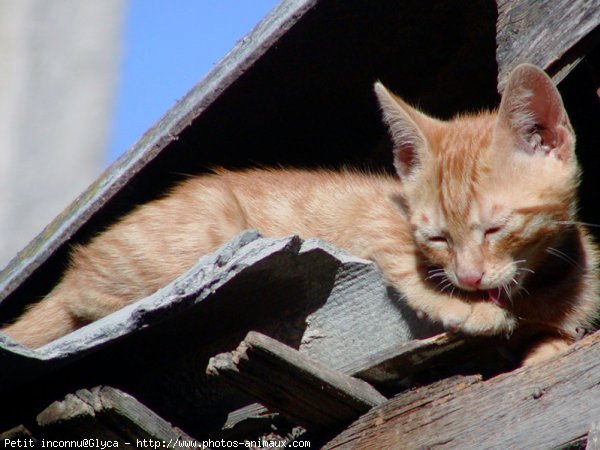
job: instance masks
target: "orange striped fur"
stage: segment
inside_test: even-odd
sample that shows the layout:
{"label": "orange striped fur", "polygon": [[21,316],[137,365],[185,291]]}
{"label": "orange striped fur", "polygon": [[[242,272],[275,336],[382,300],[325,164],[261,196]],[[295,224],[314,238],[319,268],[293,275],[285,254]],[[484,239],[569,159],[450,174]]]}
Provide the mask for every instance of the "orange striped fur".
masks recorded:
{"label": "orange striped fur", "polygon": [[37,347],[116,310],[155,291],[189,268],[200,256],[214,250],[244,229],[254,228],[269,236],[299,235],[304,238],[317,237],[377,263],[389,281],[420,316],[443,324],[448,329],[474,335],[510,334],[517,329],[542,336],[525,357],[525,363],[533,363],[559,351],[574,339],[579,329],[591,327],[598,309],[597,248],[576,218],[576,192],[580,174],[574,151],[575,138],[559,95],[549,78],[535,66],[521,65],[512,72],[499,110],[461,116],[449,121],[436,120],[402,102],[379,83],[374,87],[394,144],[394,159],[398,177],[347,171],[255,170],[232,172],[222,170],[187,180],[162,199],[143,205],[83,247],[73,248],[70,267],[55,290],[2,332],[27,345]]}

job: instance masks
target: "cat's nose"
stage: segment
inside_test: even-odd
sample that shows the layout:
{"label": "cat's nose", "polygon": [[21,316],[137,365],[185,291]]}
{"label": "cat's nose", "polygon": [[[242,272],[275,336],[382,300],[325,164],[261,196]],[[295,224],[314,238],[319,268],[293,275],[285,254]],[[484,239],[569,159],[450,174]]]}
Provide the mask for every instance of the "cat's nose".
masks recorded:
{"label": "cat's nose", "polygon": [[460,284],[472,288],[478,288],[481,283],[483,276],[483,272],[481,273],[474,273],[457,275],[457,278]]}

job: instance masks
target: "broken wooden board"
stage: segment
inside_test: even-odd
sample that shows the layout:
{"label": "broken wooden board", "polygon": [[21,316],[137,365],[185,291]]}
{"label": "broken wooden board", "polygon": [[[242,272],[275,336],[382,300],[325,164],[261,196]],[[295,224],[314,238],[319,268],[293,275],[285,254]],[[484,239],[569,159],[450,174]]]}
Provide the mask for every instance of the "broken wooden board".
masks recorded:
{"label": "broken wooden board", "polygon": [[384,402],[386,398],[366,382],[341,373],[271,338],[256,332],[250,332],[233,352],[220,354],[210,359],[207,369],[208,376],[225,382],[248,394],[270,408],[281,413],[292,422],[311,430],[332,429],[348,423],[371,408]]}
{"label": "broken wooden board", "polygon": [[494,448],[555,448],[575,441],[588,433],[591,424],[600,416],[600,331],[573,345],[564,355],[544,363],[524,368],[484,381],[461,386],[443,381],[437,384],[435,391],[429,386],[402,394],[365,414],[330,442],[325,448],[459,448],[463,449]]}
{"label": "broken wooden board", "polygon": [[[261,331],[332,367],[361,367],[368,356],[416,338],[436,334],[437,328],[418,319],[399,299],[391,296],[380,272],[372,262],[356,258],[314,239],[303,241],[296,237],[276,239],[263,238],[253,231],[240,236],[213,254],[202,258],[189,272],[154,294],[37,350],[27,349],[0,335],[0,363],[4,369],[0,374],[2,395],[18,403],[21,408],[38,409],[41,393],[26,387],[33,379],[38,390],[51,393],[50,387],[68,380],[71,384],[87,383],[89,378],[121,388],[134,395],[162,416],[174,423],[191,419],[197,421],[187,426],[195,427],[211,419],[220,430],[222,424],[216,411],[223,415],[248,403],[221,402],[222,393],[201,377],[189,377],[190,366],[206,366],[209,356],[233,349],[250,329]],[[163,387],[172,393],[168,400],[161,398]],[[119,370],[107,371],[110,366]]]}
{"label": "broken wooden board", "polygon": [[100,386],[90,390],[84,389],[68,395],[62,400],[54,402],[39,414],[36,419],[39,436],[45,439],[65,441],[74,440],[81,442],[89,439],[91,447],[98,442],[109,442],[112,447],[115,442],[119,448],[135,449],[152,443],[153,448],[162,447],[178,449],[183,448],[203,448],[201,444],[157,415],[130,395],[110,387]]}
{"label": "broken wooden board", "polygon": [[15,447],[28,448],[37,448],[38,442],[37,440],[26,427],[21,424],[6,431],[0,433],[0,442],[4,444],[4,448],[10,448],[13,443]]}
{"label": "broken wooden board", "polygon": [[360,367],[344,368],[357,377],[377,386],[386,387],[391,390],[396,389],[404,382],[407,388],[410,384],[408,378],[428,368],[443,361],[448,362],[458,352],[464,351],[465,345],[465,340],[455,335],[444,333],[430,338],[403,343],[391,348],[384,349],[369,356]]}
{"label": "broken wooden board", "polygon": [[497,38],[498,88],[500,93],[503,89],[508,75],[512,69],[521,63],[527,62],[547,70],[557,84],[572,70],[598,40],[598,27],[600,23],[600,1],[594,0],[498,0]]}
{"label": "broken wooden board", "polygon": [[342,367],[340,370],[368,382],[387,395],[395,394],[416,385],[422,385],[461,373],[477,373],[487,377],[512,370],[518,366],[520,342],[516,335],[510,340],[503,337],[469,337],[443,333],[426,339],[418,339],[380,350],[366,357],[360,366]]}
{"label": "broken wooden board", "polygon": [[[195,266],[172,283],[152,295],[38,349],[27,348],[0,333],[0,363],[4,369],[0,373],[0,390],[8,390],[58,367],[123,337],[161,321],[176,313],[175,307],[191,306],[195,302],[194,294],[205,297],[211,294],[220,283],[225,283],[239,273],[245,266],[241,265],[233,270],[225,264],[242,248],[260,237],[257,233],[247,232],[234,239],[216,252],[200,259]],[[276,253],[286,247],[290,240],[264,246],[262,255],[251,252],[244,255],[251,260],[264,257],[272,252]]]}
{"label": "broken wooden board", "polygon": [[[289,275],[295,277],[304,276],[313,283],[322,283],[327,297],[319,308],[306,316],[306,328],[301,339],[300,350],[316,359],[328,362],[331,367],[361,363],[364,357],[386,346],[398,344],[415,338],[434,334],[439,328],[417,319],[414,313],[399,300],[390,298],[382,275],[372,262],[353,257],[314,239],[302,242],[298,237],[275,239],[262,238],[255,232],[246,232],[213,254],[201,258],[195,266],[172,283],[145,299],[139,301],[47,345],[35,350],[24,347],[0,334],[0,360],[5,368],[0,374],[0,389],[6,389],[33,376],[34,366],[56,364],[78,358],[92,350],[164,321],[201,302],[229,283],[235,283],[235,279],[255,264],[285,254],[322,258],[320,277],[310,273]],[[317,272],[319,265],[315,261],[313,268]],[[278,270],[273,266],[273,277]],[[286,297],[285,292],[275,294]]]}
{"label": "broken wooden board", "polygon": [[[352,361],[338,368],[339,372],[367,381],[385,395],[393,395],[412,386],[439,380],[461,372],[472,373],[485,373],[489,376],[515,369],[516,359],[503,338],[482,338],[469,339],[451,334],[443,333],[424,339],[418,339],[388,347],[367,355],[360,361]],[[246,429],[254,427],[258,430],[271,411],[263,405],[257,403],[231,412],[223,428],[224,435],[232,435],[235,428]]]}

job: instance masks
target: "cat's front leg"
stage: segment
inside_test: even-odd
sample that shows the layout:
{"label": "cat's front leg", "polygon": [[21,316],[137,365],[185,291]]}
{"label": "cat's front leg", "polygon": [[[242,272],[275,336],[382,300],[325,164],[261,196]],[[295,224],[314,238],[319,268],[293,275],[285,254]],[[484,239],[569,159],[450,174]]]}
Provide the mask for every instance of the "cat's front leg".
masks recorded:
{"label": "cat's front leg", "polygon": [[416,313],[419,318],[433,321],[433,322],[442,324],[445,330],[453,332],[459,332],[464,324],[472,313],[472,305],[469,303],[449,295],[437,292],[425,286],[417,276],[411,277],[402,277],[402,280],[397,280],[388,274],[389,281],[403,294],[403,298],[406,302]]}
{"label": "cat's front leg", "polygon": [[515,316],[509,311],[491,302],[485,301],[478,301],[473,304],[471,312],[469,316],[461,326],[460,331],[469,335],[482,335],[487,336],[503,334],[511,334],[517,326],[517,321]]}
{"label": "cat's front leg", "polygon": [[512,333],[517,324],[517,320],[511,312],[493,303],[484,301],[470,302],[455,296],[434,290],[427,286],[415,275],[410,281],[405,278],[395,284],[404,295],[405,300],[411,308],[415,310],[418,316],[443,325],[444,329],[452,332],[478,336],[487,336]]}
{"label": "cat's front leg", "polygon": [[[510,335],[517,325],[517,321],[512,313],[492,303],[482,302],[471,303],[448,296],[442,296],[442,298],[436,299],[437,305],[424,304],[424,302],[419,302],[415,305],[410,305],[417,309],[417,314],[422,317],[427,316],[431,319],[442,324],[446,330],[456,333],[477,336],[490,336],[503,334]],[[427,312],[433,310],[433,315]]]}

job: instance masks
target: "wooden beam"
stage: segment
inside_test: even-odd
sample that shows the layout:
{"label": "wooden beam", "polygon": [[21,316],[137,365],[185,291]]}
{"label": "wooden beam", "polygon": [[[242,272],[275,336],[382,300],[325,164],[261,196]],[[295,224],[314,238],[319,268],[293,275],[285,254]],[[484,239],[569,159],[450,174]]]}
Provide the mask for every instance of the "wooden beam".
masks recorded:
{"label": "wooden beam", "polygon": [[414,340],[380,351],[368,356],[363,362],[362,366],[353,366],[350,371],[353,376],[364,380],[376,386],[380,386],[390,389],[397,388],[403,381],[433,365],[449,359],[457,352],[464,351],[466,341],[458,336],[444,333],[432,337],[420,340]]}
{"label": "wooden beam", "polygon": [[0,441],[4,446],[4,448],[10,448],[14,444],[14,448],[37,448],[38,442],[27,428],[23,425],[19,425],[1,433],[0,434]]}
{"label": "wooden beam", "polygon": [[[340,372],[366,381],[385,394],[394,394],[411,386],[420,375],[435,367],[440,378],[456,372],[457,367],[461,367],[467,363],[470,367],[485,368],[488,373],[496,374],[514,368],[514,361],[510,361],[503,352],[501,340],[480,338],[475,341],[469,341],[457,335],[443,333],[429,338],[419,339],[393,345],[367,355],[361,361],[352,361],[337,368]],[[248,421],[257,424],[256,417],[264,417],[269,414],[269,409],[259,404],[253,404],[230,413],[227,422],[223,427],[224,431],[235,428]]]}
{"label": "wooden beam", "polygon": [[143,440],[163,443],[170,448],[197,448],[194,440],[179,429],[174,427],[131,396],[112,387],[97,387],[90,390],[80,390],[73,394],[69,394],[62,400],[53,403],[37,416],[37,423],[41,437],[53,439],[97,439],[107,441],[118,441],[120,448],[138,448]]}
{"label": "wooden beam", "polygon": [[367,383],[336,371],[267,336],[254,332],[250,332],[234,352],[219,354],[211,359],[207,368],[207,374],[212,377],[217,377],[252,396],[271,408],[281,413],[293,422],[312,430],[332,428],[347,423],[373,407],[384,402],[387,399]]}
{"label": "wooden beam", "polygon": [[598,0],[498,0],[497,39],[498,91],[502,91],[508,74],[518,63],[529,62],[549,71],[556,83],[560,82],[581,60],[590,46],[595,43],[589,40],[597,40],[598,28],[600,24],[600,9]]}
{"label": "wooden beam", "polygon": [[463,449],[490,448],[554,448],[581,438],[587,434],[591,423],[598,420],[600,414],[600,331],[578,342],[562,356],[544,363],[520,369],[485,381],[461,386],[451,382],[439,382],[434,389],[429,386],[401,395],[368,412],[330,442],[325,448],[459,448]]}

